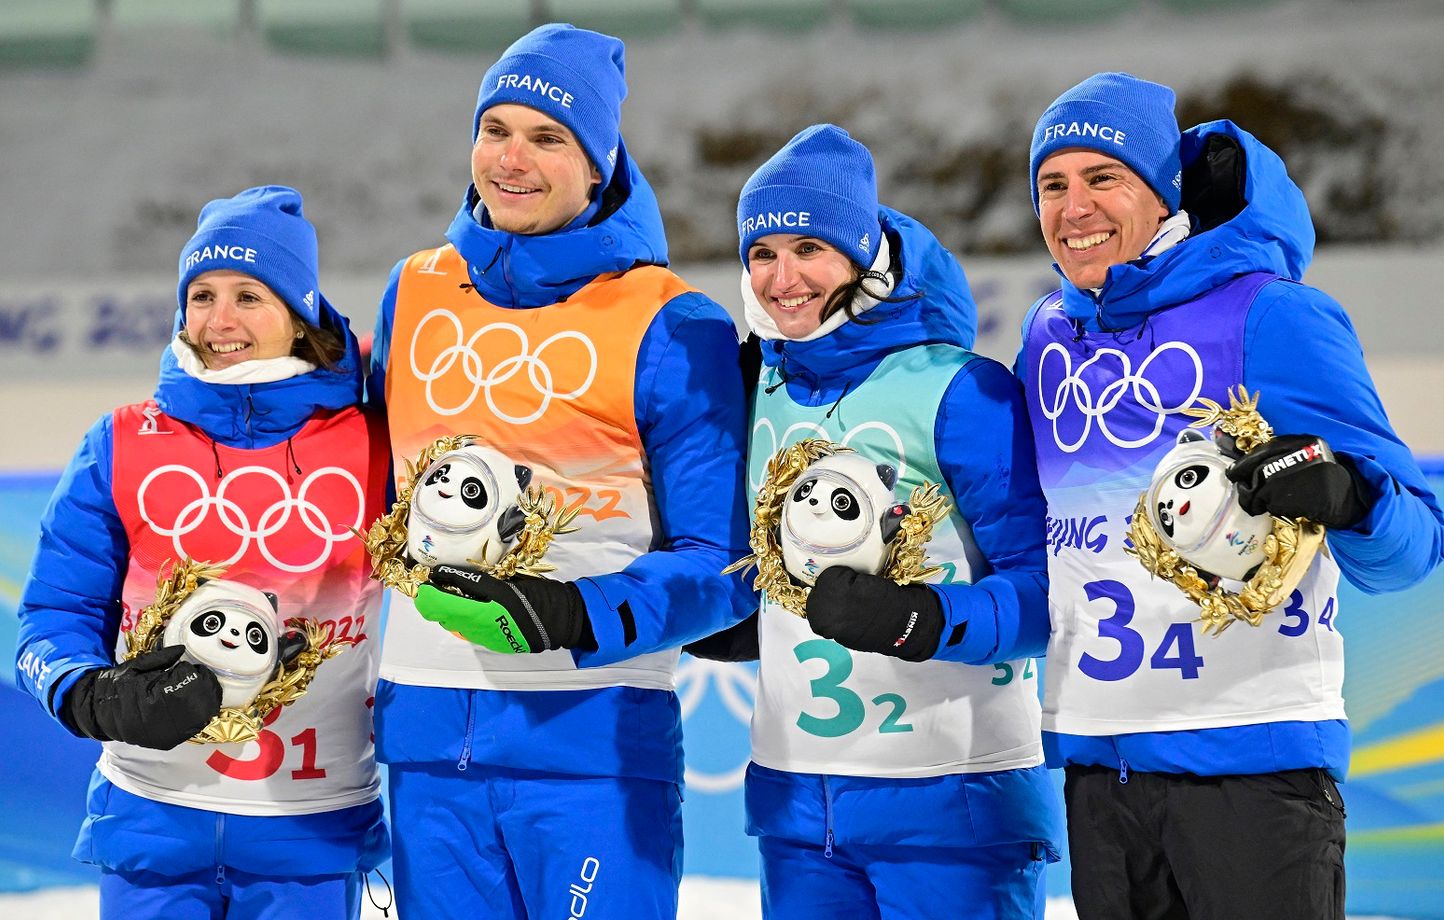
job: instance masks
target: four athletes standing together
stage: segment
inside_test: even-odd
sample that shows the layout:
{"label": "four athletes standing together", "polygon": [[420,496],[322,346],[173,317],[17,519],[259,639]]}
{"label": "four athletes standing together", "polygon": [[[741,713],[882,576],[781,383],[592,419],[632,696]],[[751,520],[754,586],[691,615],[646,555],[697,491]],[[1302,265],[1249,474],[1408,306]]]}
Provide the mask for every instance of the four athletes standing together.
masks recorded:
{"label": "four athletes standing together", "polygon": [[[471,183],[445,236],[394,267],[365,369],[347,324],[317,290],[315,236],[294,190],[266,186],[206,205],[180,259],[179,313],[154,400],[115,410],[89,432],[53,496],[20,610],[20,681],[69,731],[105,742],[76,856],[100,866],[105,917],[354,918],[362,878],[388,851],[375,759],[388,764],[392,861],[402,917],[674,918],[681,871],[681,718],[673,680],[679,652],[761,663],[746,793],[749,834],[759,837],[766,917],[1042,917],[1044,865],[1058,858],[1064,823],[1046,768],[1063,767],[1074,895],[1081,917],[1342,918],[1344,823],[1338,787],[1349,763],[1335,590],[1340,572],[1365,591],[1399,590],[1424,578],[1444,555],[1444,514],[1381,408],[1346,313],[1301,280],[1314,246],[1307,206],[1276,155],[1227,120],[1178,131],[1171,89],[1121,73],[1097,74],[1062,94],[1038,121],[1029,163],[1033,200],[1062,288],[1033,306],[1014,369],[971,352],[977,317],[961,266],[922,224],[879,203],[871,153],[837,126],[801,131],[748,179],[737,207],[748,342],[720,307],[670,271],[658,203],[618,130],[626,85],[620,40],[555,24],[520,38],[484,76],[472,125]],[[1280,615],[1203,640],[1191,601],[1124,555],[1129,514],[1200,396],[1222,402],[1239,385],[1262,394],[1259,409],[1280,434],[1228,470],[1244,509],[1323,522],[1329,540]],[[818,574],[801,619],[721,570],[748,551],[748,513],[772,455],[808,436],[841,442],[875,465],[896,502],[929,482],[951,503],[927,547],[940,577],[910,585],[836,566]],[[383,512],[408,461],[439,436],[474,434],[577,512],[578,530],[554,542],[546,576],[437,575],[414,599],[393,590],[383,638],[362,542],[349,536]],[[167,646],[117,663],[158,576],[183,557],[227,564],[226,578],[275,593],[279,619],[307,616],[353,644],[249,744],[186,745],[222,708],[218,675]],[[1045,554],[1045,519],[1106,518],[1107,540]],[[1310,464],[1269,463],[1322,438],[1333,450]],[[1027,677],[1047,653],[1044,702]]]}

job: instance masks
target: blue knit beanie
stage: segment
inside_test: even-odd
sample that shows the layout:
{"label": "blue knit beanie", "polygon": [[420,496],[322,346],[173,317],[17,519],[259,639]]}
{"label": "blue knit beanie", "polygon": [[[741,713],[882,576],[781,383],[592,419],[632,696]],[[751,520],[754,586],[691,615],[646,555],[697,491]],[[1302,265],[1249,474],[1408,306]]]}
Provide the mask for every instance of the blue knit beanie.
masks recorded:
{"label": "blue knit beanie", "polygon": [[320,326],[320,295],[318,291],[318,250],[315,229],[302,213],[302,198],[296,190],[283,186],[262,186],[245,190],[232,198],[211,200],[200,212],[196,233],[182,249],[179,262],[178,302],[183,311],[186,305],[188,284],[199,275],[214,270],[234,270],[259,279],[274,291],[292,311],[314,326]]}
{"label": "blue knit beanie", "polygon": [[881,233],[873,158],[867,148],[842,129],[829,123],[806,127],[754,172],[742,189],[737,211],[741,260],[746,266],[748,249],[758,239],[776,232],[816,237],[832,245],[866,270],[873,263]]}
{"label": "blue knit beanie", "polygon": [[607,188],[615,167],[620,136],[621,104],[627,94],[624,72],[624,45],[614,37],[564,24],[549,24],[533,30],[512,44],[486,73],[481,84],[472,127],[472,139],[475,144],[482,115],[491,106],[510,103],[523,105],[541,112],[570,129],[601,176],[600,189]]}
{"label": "blue knit beanie", "polygon": [[1132,169],[1160,196],[1171,215],[1178,210],[1181,193],[1180,132],[1174,112],[1175,94],[1171,88],[1123,73],[1098,73],[1061,94],[1042,115],[1033,134],[1030,156],[1030,182],[1035,213],[1039,211],[1038,174],[1041,163],[1058,150],[1083,147],[1114,157]]}

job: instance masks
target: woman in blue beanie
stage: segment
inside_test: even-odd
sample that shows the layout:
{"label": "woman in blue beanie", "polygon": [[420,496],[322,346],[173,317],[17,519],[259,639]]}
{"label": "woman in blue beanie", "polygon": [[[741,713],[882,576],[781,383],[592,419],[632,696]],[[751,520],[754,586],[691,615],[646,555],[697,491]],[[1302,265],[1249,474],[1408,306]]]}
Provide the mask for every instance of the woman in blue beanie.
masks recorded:
{"label": "woman in blue beanie", "polygon": [[[104,742],[74,856],[99,867],[102,918],[355,918],[365,873],[385,859],[388,845],[370,736],[380,590],[369,578],[369,559],[353,528],[364,528],[384,510],[389,464],[383,424],[359,409],[360,353],[346,321],[318,291],[316,238],[297,191],[272,185],[208,203],[180,257],[176,336],[164,353],[154,399],[116,409],[92,426],[53,494],[19,610],[18,670],[21,684],[71,733]],[[292,618],[312,619],[344,652],[318,665],[305,696],[267,715],[255,741],[187,744],[233,701],[237,670],[194,662],[178,643],[127,656],[127,641],[163,579],[187,559],[224,565],[218,580],[202,585],[219,600],[182,623],[182,633],[211,636],[233,655],[284,656],[298,641],[286,631]],[[245,603],[269,593],[269,612]]]}
{"label": "woman in blue beanie", "polygon": [[[849,447],[875,467],[892,502],[902,502],[924,482],[938,483],[953,509],[936,526],[926,551],[942,578],[907,586],[841,565],[819,564],[803,620],[764,595],[754,618],[689,649],[705,657],[741,660],[761,656],[746,790],[748,833],[760,838],[764,915],[771,918],[840,917],[1042,918],[1044,864],[1058,858],[1059,807],[1043,765],[1033,656],[1042,654],[1048,638],[1043,507],[1031,461],[1032,446],[1017,383],[1004,366],[971,352],[977,313],[957,260],[918,222],[878,204],[870,152],[837,126],[817,125],[804,130],[754,173],[742,190],[738,211],[745,316],[762,349],[747,467],[754,494],[763,483],[769,458],[805,437],[822,437]],[[833,493],[834,512],[857,517],[856,505]]]}

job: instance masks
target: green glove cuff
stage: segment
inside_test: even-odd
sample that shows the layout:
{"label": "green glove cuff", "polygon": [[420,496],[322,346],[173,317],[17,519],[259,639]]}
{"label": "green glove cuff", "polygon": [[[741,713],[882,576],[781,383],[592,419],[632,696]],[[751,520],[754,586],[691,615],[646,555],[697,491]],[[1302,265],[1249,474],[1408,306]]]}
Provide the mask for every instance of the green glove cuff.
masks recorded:
{"label": "green glove cuff", "polygon": [[501,654],[525,654],[531,651],[523,632],[511,615],[502,604],[490,601],[482,601],[457,596],[428,584],[420,587],[416,599],[416,608],[423,618],[437,623],[444,628],[475,644]]}

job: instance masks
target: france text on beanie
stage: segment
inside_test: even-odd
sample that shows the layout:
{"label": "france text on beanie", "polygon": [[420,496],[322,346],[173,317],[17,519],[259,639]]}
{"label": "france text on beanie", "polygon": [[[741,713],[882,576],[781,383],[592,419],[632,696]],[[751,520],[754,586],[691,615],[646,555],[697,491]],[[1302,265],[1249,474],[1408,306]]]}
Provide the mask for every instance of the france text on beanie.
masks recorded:
{"label": "france text on beanie", "polygon": [[472,124],[472,141],[476,141],[481,117],[487,108],[501,104],[519,104],[542,112],[571,130],[601,177],[600,189],[609,184],[615,167],[620,136],[621,105],[627,93],[624,72],[624,47],[620,39],[564,24],[551,24],[539,27],[516,41],[484,75]]}
{"label": "france text on beanie", "polygon": [[262,186],[245,190],[234,197],[210,201],[199,214],[196,233],[182,249],[179,265],[178,301],[184,310],[188,284],[200,275],[213,270],[233,270],[255,277],[272,289],[292,311],[315,327],[320,325],[320,295],[318,291],[317,237],[313,226],[303,215],[302,198],[296,190],[283,186]]}
{"label": "france text on beanie", "polygon": [[1098,73],[1064,92],[1049,106],[1035,128],[1030,153],[1030,182],[1035,213],[1039,210],[1037,179],[1040,166],[1052,153],[1069,148],[1084,148],[1111,155],[1132,169],[1160,196],[1171,215],[1178,210],[1181,194],[1180,133],[1174,112],[1175,94],[1171,88],[1124,73]]}
{"label": "france text on beanie", "polygon": [[804,128],[748,179],[740,195],[737,214],[742,262],[746,265],[748,248],[758,239],[776,232],[815,237],[832,245],[864,269],[872,265],[881,233],[874,164],[870,152],[844,130],[828,123]]}

